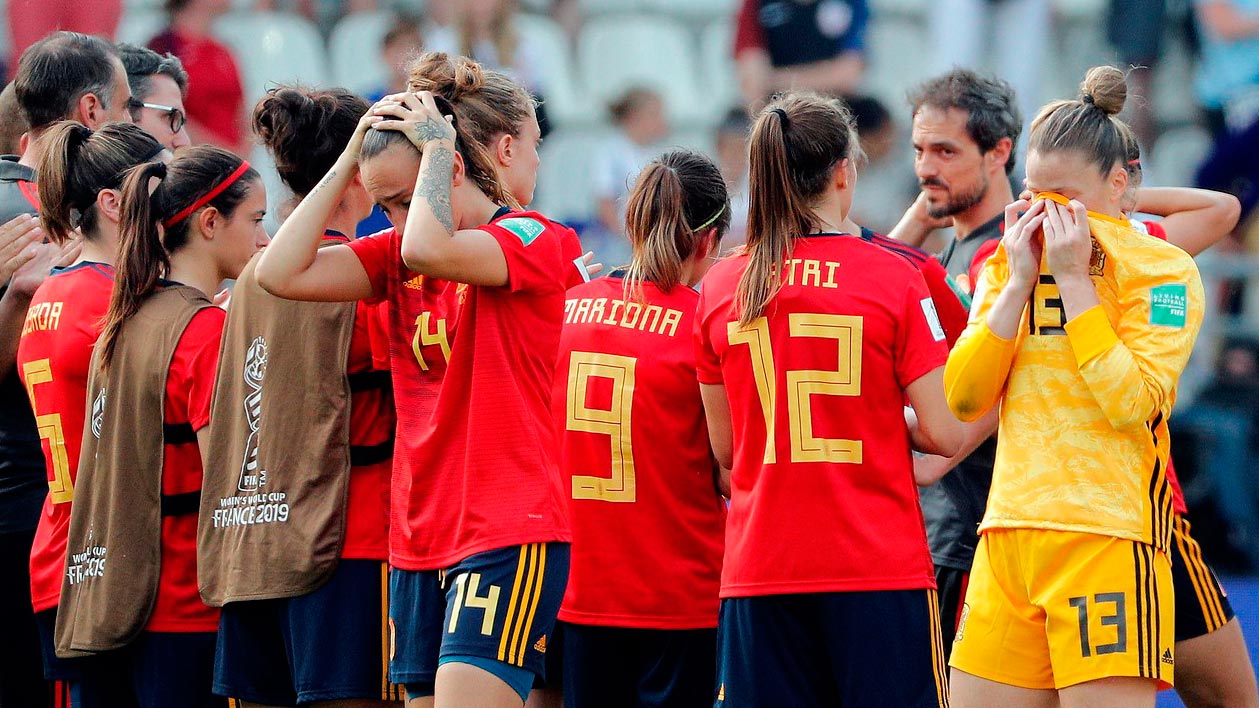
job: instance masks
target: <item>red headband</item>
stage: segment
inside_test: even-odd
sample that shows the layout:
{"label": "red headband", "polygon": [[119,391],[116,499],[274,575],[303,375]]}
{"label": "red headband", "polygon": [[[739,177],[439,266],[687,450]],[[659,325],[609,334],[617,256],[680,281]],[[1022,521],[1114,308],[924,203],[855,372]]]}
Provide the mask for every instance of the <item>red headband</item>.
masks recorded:
{"label": "red headband", "polygon": [[239,167],[220,183],[203,196],[184,209],[162,222],[163,227],[169,228],[179,223],[214,199],[240,179],[251,167],[247,161],[242,161]]}

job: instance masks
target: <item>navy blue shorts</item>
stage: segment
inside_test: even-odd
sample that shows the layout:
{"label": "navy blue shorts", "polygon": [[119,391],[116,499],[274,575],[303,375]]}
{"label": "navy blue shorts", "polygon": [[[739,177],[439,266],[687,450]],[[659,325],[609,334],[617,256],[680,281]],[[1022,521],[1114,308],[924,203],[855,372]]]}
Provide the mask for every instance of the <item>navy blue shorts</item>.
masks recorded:
{"label": "navy blue shorts", "polygon": [[712,704],[716,690],[717,629],[668,630],[609,627],[562,623],[559,631],[564,641],[563,678],[564,704],[567,708],[636,708],[642,706],[657,708],[685,708]]}
{"label": "navy blue shorts", "polygon": [[[390,580],[390,618],[394,632],[390,676],[395,683],[406,684],[412,696],[426,695],[434,684],[439,664],[454,660],[471,663],[492,672],[521,693],[520,668],[537,676],[543,675],[548,642],[566,587],[569,562],[569,544],[554,542],[509,547],[476,554],[444,570],[424,571],[393,570]],[[531,678],[522,688],[527,696]]]}
{"label": "navy blue shorts", "polygon": [[349,699],[402,700],[402,688],[388,681],[388,565],[381,560],[341,560],[329,580],[313,592],[293,598],[229,603],[222,608],[214,677],[214,692],[253,703],[275,706],[293,706],[312,702]]}
{"label": "navy blue shorts", "polygon": [[215,632],[187,633],[146,632],[125,648],[100,654],[81,664],[81,679],[75,692],[74,708],[168,708],[175,705],[184,708],[227,708],[227,699],[213,695],[212,687],[215,647]]}
{"label": "navy blue shorts", "polygon": [[940,708],[946,705],[947,687],[934,589],[895,591],[844,592],[747,597],[722,599],[720,611],[717,708],[736,708],[773,705],[790,706],[843,706],[847,708]]}
{"label": "navy blue shorts", "polygon": [[53,608],[35,614],[35,622],[38,629],[44,674],[44,678],[50,681],[74,682],[79,680],[81,676],[81,665],[84,661],[88,661],[91,657],[66,659],[58,657],[55,652],[55,628],[57,609]]}

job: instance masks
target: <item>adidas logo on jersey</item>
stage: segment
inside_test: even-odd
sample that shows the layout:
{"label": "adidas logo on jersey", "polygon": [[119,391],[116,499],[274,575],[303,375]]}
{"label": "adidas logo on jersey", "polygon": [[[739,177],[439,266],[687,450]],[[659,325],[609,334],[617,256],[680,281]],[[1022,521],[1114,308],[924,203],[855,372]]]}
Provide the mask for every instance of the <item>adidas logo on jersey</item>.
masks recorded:
{"label": "adidas logo on jersey", "polygon": [[1170,648],[1164,650],[1162,654],[1161,661],[1166,664],[1174,665],[1174,660],[1173,655]]}
{"label": "adidas logo on jersey", "polygon": [[545,654],[547,649],[547,636],[543,635],[533,646],[534,650],[539,652]]}
{"label": "adidas logo on jersey", "polygon": [[407,288],[419,290],[423,289],[424,275],[416,275],[416,276],[403,282],[403,286]]}

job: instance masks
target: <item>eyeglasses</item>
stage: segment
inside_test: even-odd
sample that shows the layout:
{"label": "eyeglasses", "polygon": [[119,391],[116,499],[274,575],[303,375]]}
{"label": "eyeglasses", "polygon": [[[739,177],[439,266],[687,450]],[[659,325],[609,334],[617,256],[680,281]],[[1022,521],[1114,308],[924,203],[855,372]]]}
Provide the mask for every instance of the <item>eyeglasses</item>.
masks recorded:
{"label": "eyeglasses", "polygon": [[137,110],[140,108],[147,108],[165,112],[167,116],[170,128],[173,133],[178,133],[183,129],[186,123],[186,117],[183,111],[175,107],[159,104],[143,102],[132,98],[128,106],[133,110]]}

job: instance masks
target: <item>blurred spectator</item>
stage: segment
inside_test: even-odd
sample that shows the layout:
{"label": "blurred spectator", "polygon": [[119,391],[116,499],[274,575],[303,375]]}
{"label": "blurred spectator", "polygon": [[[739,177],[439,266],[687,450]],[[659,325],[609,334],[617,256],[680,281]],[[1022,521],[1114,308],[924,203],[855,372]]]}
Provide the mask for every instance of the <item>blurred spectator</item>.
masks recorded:
{"label": "blurred spectator", "polygon": [[655,155],[654,145],[665,138],[669,131],[661,97],[651,89],[632,88],[610,106],[610,113],[618,131],[596,152],[592,180],[592,192],[596,200],[597,216],[603,227],[612,234],[623,234],[625,202],[631,184],[641,169]]}
{"label": "blurred spectator", "polygon": [[127,74],[132,96],[129,106],[132,120],[169,149],[173,150],[191,144],[185,127],[186,113],[183,100],[187,89],[188,77],[177,57],[169,54],[163,56],[146,48],[123,43],[117,46]]}
{"label": "blurred spectator", "polygon": [[1240,133],[1259,116],[1259,0],[1196,0],[1196,13],[1201,31],[1202,49],[1196,84],[1199,99],[1208,114],[1208,121],[1213,133],[1218,137],[1228,129]]}
{"label": "blurred spectator", "polygon": [[811,90],[834,95],[852,94],[858,88],[864,68],[863,54],[869,10],[866,0],[742,0],[736,23],[734,52],[742,95],[750,109],[758,109],[770,94],[789,89]]}
{"label": "blurred spectator", "polygon": [[[987,64],[997,76],[1007,81],[1013,88],[1017,97],[1021,114],[1029,120],[1036,115],[1042,101],[1041,76],[1044,72],[1051,27],[1051,8],[1049,0],[938,0],[930,4],[929,24],[934,48],[933,66],[943,69],[955,67],[979,70]],[[1142,5],[1148,4],[1143,0],[1135,0]]]}
{"label": "blurred spectator", "polygon": [[291,9],[324,26],[330,26],[337,19],[346,14],[371,11],[378,8],[378,0],[255,0],[254,8],[259,11],[271,11]]}
{"label": "blurred spectator", "polygon": [[1174,421],[1180,429],[1193,433],[1198,441],[1197,471],[1213,486],[1213,498],[1230,526],[1230,539],[1235,547],[1248,553],[1253,567],[1259,567],[1259,478],[1253,474],[1259,441],[1259,344],[1243,339],[1226,342],[1220,356],[1216,377],[1203,389],[1189,409],[1176,415]]}
{"label": "blurred spectator", "polygon": [[846,100],[854,117],[860,145],[865,158],[858,166],[857,196],[854,200],[852,220],[881,234],[888,233],[901,217],[907,204],[912,202],[918,192],[918,181],[911,168],[912,162],[908,153],[909,141],[900,139],[899,130],[887,107],[875,97],[859,96]]}
{"label": "blurred spectator", "polygon": [[1235,132],[1227,131],[1219,135],[1211,151],[1198,170],[1196,177],[1196,185],[1203,188],[1230,193],[1237,197],[1241,205],[1241,222],[1246,222],[1259,204],[1259,164],[1254,157],[1259,151],[1259,120],[1255,120],[1245,129]]}
{"label": "blurred spectator", "polygon": [[425,33],[425,49],[470,57],[481,63],[484,67],[509,74],[532,92],[539,100],[537,115],[543,138],[549,134],[551,127],[547,118],[540,82],[541,78],[536,72],[538,51],[532,37],[518,32],[515,26],[517,0],[440,0],[427,7],[430,24]]}
{"label": "blurred spectator", "polygon": [[11,35],[11,51],[8,66],[14,70],[23,51],[53,31],[66,30],[113,39],[122,13],[122,0],[8,0],[8,25]]}
{"label": "blurred spectator", "polygon": [[411,59],[419,54],[424,44],[419,23],[414,17],[398,14],[382,39],[381,48],[381,58],[389,70],[389,84],[369,94],[368,99],[373,103],[388,95],[405,91],[408,84],[408,65]]}
{"label": "blurred spectator", "polygon": [[745,243],[749,202],[748,185],[748,144],[751,121],[747,112],[742,106],[730,109],[715,131],[714,141],[718,165],[725,180],[730,197],[731,219],[727,234],[722,240],[722,250],[726,252]]}
{"label": "blurred spectator", "polygon": [[185,99],[189,134],[194,141],[211,143],[241,154],[247,154],[249,149],[242,82],[237,64],[229,49],[212,37],[212,25],[215,19],[231,9],[231,0],[166,0],[166,9],[170,17],[170,25],[148,43],[149,48],[160,54],[169,53],[179,57],[188,76],[190,89]]}
{"label": "blurred spectator", "polygon": [[17,101],[15,83],[10,81],[0,93],[0,154],[7,155],[17,155],[21,153],[23,138],[29,127]]}
{"label": "blurred spectator", "polygon": [[1109,0],[1106,18],[1107,39],[1118,54],[1119,66],[1134,66],[1128,77],[1129,94],[1146,99],[1127,102],[1128,122],[1136,134],[1140,144],[1153,145],[1158,135],[1152,105],[1153,74],[1163,49],[1164,24],[1167,18],[1166,0]]}

